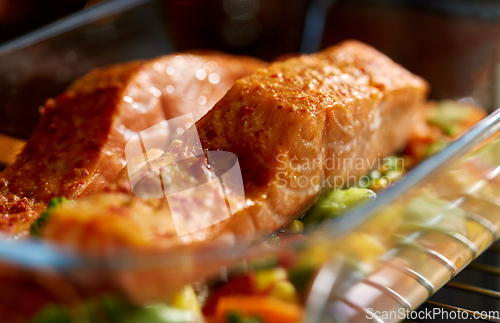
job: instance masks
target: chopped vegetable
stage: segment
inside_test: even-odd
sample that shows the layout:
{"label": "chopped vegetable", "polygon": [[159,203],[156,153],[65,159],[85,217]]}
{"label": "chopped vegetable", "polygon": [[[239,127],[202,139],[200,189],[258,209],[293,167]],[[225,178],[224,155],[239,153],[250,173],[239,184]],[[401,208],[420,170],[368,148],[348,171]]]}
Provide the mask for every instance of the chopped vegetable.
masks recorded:
{"label": "chopped vegetable", "polygon": [[424,153],[423,158],[427,158],[439,152],[445,148],[448,144],[449,143],[442,140],[439,140],[427,146]]}
{"label": "chopped vegetable", "polygon": [[358,183],[358,187],[366,188],[368,189],[372,189],[376,181],[382,178],[382,174],[380,170],[376,169],[368,173],[367,176],[361,177]]}
{"label": "chopped vegetable", "polygon": [[310,266],[297,266],[293,267],[288,270],[289,277],[289,281],[293,284],[298,293],[301,294],[305,291],[312,277],[316,271],[316,267],[308,265]]}
{"label": "chopped vegetable", "polygon": [[229,313],[238,313],[243,316],[248,317],[257,317],[261,318],[263,322],[270,323],[297,323],[301,321],[303,314],[302,308],[298,305],[282,301],[272,297],[260,296],[228,296],[220,299],[217,307],[216,314],[219,322],[229,322],[228,317]]}
{"label": "chopped vegetable", "polygon": [[326,218],[334,218],[346,212],[353,207],[369,200],[376,198],[376,193],[369,189],[358,187],[352,187],[344,190],[333,190],[325,197],[317,202],[311,209],[303,219],[303,222],[307,225],[313,224],[321,221]]}
{"label": "chopped vegetable", "polygon": [[44,306],[41,311],[32,319],[31,323],[72,323],[70,318],[62,307],[52,304]]}
{"label": "chopped vegetable", "polygon": [[458,134],[461,130],[460,124],[466,121],[471,113],[471,106],[457,103],[453,101],[446,100],[441,102],[436,105],[428,119],[428,122],[437,126],[443,130],[446,134],[450,136],[454,136]]}
{"label": "chopped vegetable", "polygon": [[194,322],[196,319],[196,314],[189,311],[179,309],[162,304],[155,305],[151,305],[144,307],[136,307],[135,310],[125,313],[125,318],[120,321],[115,322],[117,323],[141,323],[145,322],[150,323],[183,323]]}
{"label": "chopped vegetable", "polygon": [[261,270],[256,272],[256,283],[258,291],[265,291],[270,287],[277,282],[286,280],[288,275],[286,269],[279,267],[275,268]]}
{"label": "chopped vegetable", "polygon": [[[165,305],[161,304],[142,307],[134,305],[116,297],[105,297],[100,299],[96,299],[84,302],[75,307],[70,308],[66,308],[52,304],[46,306],[33,318],[32,323],[64,323],[85,322],[92,323],[96,322],[117,323],[141,323],[145,322],[152,323],[186,323],[195,321],[196,315],[188,311],[178,309]],[[75,322],[75,318],[81,319]]]}
{"label": "chopped vegetable", "polygon": [[408,141],[405,149],[405,153],[413,157],[418,161],[422,158],[428,157],[444,148],[447,143],[486,116],[486,112],[480,108],[473,105],[448,100],[428,105],[428,115],[427,119],[416,123],[413,131]]}
{"label": "chopped vegetable", "polygon": [[224,283],[211,295],[205,303],[202,309],[203,315],[211,315],[215,314],[216,307],[219,300],[222,297],[234,295],[249,295],[257,293],[257,287],[255,274],[252,271],[247,274],[243,275],[237,275],[230,277],[228,281]]}
{"label": "chopped vegetable", "polygon": [[373,192],[378,192],[388,187],[391,183],[391,181],[386,177],[381,177],[373,181],[372,182],[370,186],[371,189],[375,191]]}
{"label": "chopped vegetable", "polygon": [[404,171],[402,170],[392,170],[388,172],[384,175],[391,181],[396,181],[403,177],[404,173]]}
{"label": "chopped vegetable", "polygon": [[439,140],[444,137],[441,129],[436,126],[429,124],[425,122],[419,122],[415,127],[411,134],[406,146],[404,153],[412,158],[416,162],[422,159],[428,146],[429,145]]}
{"label": "chopped vegetable", "polygon": [[172,302],[173,306],[180,309],[189,311],[196,314],[201,315],[201,309],[195,292],[192,286],[185,286],[180,293],[175,296]]}
{"label": "chopped vegetable", "polygon": [[293,303],[297,303],[298,301],[298,295],[296,290],[294,286],[291,282],[287,281],[281,281],[274,284],[271,289],[269,295],[283,301]]}
{"label": "chopped vegetable", "polygon": [[229,312],[227,319],[228,323],[261,323],[262,321],[256,317],[245,318],[236,313],[231,312],[230,314]]}
{"label": "chopped vegetable", "polygon": [[[465,216],[465,212],[459,208],[450,208],[450,201],[424,196],[413,199],[406,207],[402,227],[402,229],[411,230],[430,229],[457,232],[463,235],[467,235],[467,229],[463,220]],[[438,217],[435,215],[441,215]]]}
{"label": "chopped vegetable", "polygon": [[279,259],[276,257],[271,257],[266,257],[259,259],[257,259],[249,264],[245,264],[244,269],[244,271],[249,270],[247,269],[254,270],[258,270],[271,268],[275,267],[279,265]]}
{"label": "chopped vegetable", "polygon": [[68,202],[69,200],[64,197],[55,197],[50,200],[47,207],[45,211],[41,213],[40,217],[31,224],[30,231],[31,236],[37,238],[41,238],[42,228],[54,210],[56,208],[61,204]]}
{"label": "chopped vegetable", "polygon": [[304,229],[304,227],[303,223],[299,220],[294,220],[285,228],[285,232],[288,233],[302,233]]}

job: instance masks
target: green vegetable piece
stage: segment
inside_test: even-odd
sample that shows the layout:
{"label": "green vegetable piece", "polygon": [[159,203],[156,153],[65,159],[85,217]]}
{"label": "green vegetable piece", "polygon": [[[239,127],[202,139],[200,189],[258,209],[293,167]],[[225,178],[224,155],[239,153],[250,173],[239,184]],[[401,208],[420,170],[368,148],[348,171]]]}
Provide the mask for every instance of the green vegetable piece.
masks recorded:
{"label": "green vegetable piece", "polygon": [[58,207],[59,205],[68,202],[69,200],[64,197],[55,197],[50,200],[45,211],[41,213],[40,217],[31,224],[30,228],[30,232],[31,236],[35,238],[39,238],[41,237],[42,229],[48,219],[51,215],[54,209]]}
{"label": "green vegetable piece", "polygon": [[67,308],[54,304],[48,304],[39,311],[32,320],[31,323],[84,323],[103,322],[103,318],[108,323],[123,322],[127,314],[133,306],[125,301],[114,296],[107,296],[98,299],[94,299],[83,301],[76,306]]}
{"label": "green vegetable piece", "polygon": [[33,323],[72,323],[66,312],[62,307],[52,304],[51,304],[42,308],[35,317],[30,321]]}
{"label": "green vegetable piece", "polygon": [[228,323],[262,323],[262,322],[259,318],[255,317],[245,318],[235,312],[231,312],[229,313],[228,314]]}
{"label": "green vegetable piece", "polygon": [[437,141],[428,146],[425,151],[423,157],[426,158],[431,157],[431,156],[436,154],[442,150],[447,147],[448,143],[445,142],[440,140],[441,141]]}
{"label": "green vegetable piece", "polygon": [[470,113],[471,109],[470,107],[465,105],[459,104],[453,101],[447,100],[438,104],[429,117],[428,122],[437,126],[443,130],[447,134],[451,136],[458,134],[459,130],[459,125],[457,125],[467,119]]}
{"label": "green vegetable piece", "polygon": [[288,274],[289,280],[294,286],[297,291],[299,295],[303,294],[308,286],[308,285],[317,269],[313,266],[306,265],[308,266],[293,267],[288,269]]}
{"label": "green vegetable piece", "polygon": [[162,304],[158,304],[144,307],[137,307],[133,310],[127,313],[126,318],[121,321],[115,323],[140,323],[144,322],[151,323],[187,323],[195,321],[195,314],[189,311],[179,309]]}
{"label": "green vegetable piece", "polygon": [[273,268],[279,265],[279,261],[277,257],[270,257],[268,258],[258,259],[242,266],[243,271],[245,272],[248,270],[261,270],[266,269]]}
{"label": "green vegetable piece", "polygon": [[99,303],[101,311],[99,312],[103,313],[110,323],[115,322],[121,322],[123,321],[128,309],[132,307],[129,303],[115,296],[106,296],[95,303]]}
{"label": "green vegetable piece", "polygon": [[369,189],[360,187],[353,187],[343,190],[333,190],[325,197],[317,202],[306,215],[302,220],[304,224],[310,225],[321,221],[327,218],[335,218],[345,213],[353,207],[370,200],[376,198],[376,193]]}
{"label": "green vegetable piece", "polygon": [[108,296],[82,302],[77,306],[68,309],[52,304],[50,304],[41,309],[30,323],[99,323],[103,322],[110,323],[186,323],[194,321],[196,315],[189,311],[182,310],[162,304],[147,306],[139,306],[133,305],[123,299],[113,296]]}
{"label": "green vegetable piece", "polygon": [[71,200],[69,200],[64,197],[55,197],[51,199],[48,204],[47,209],[52,209],[56,207],[61,204],[62,204],[67,202]]}
{"label": "green vegetable piece", "polygon": [[446,232],[457,232],[463,235],[467,235],[467,229],[465,225],[465,212],[461,209],[457,207],[450,209],[450,202],[445,200],[435,198],[427,196],[419,196],[411,201],[406,207],[405,211],[403,228],[411,231],[424,229],[439,230]]}

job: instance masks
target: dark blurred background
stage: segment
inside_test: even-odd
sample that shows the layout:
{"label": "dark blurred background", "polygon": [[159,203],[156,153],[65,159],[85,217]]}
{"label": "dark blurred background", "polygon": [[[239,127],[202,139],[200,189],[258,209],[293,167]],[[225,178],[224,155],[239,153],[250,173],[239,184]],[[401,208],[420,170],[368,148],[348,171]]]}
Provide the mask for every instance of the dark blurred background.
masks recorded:
{"label": "dark blurred background", "polygon": [[[187,50],[195,48],[214,48],[233,53],[252,55],[271,60],[287,52],[312,51],[316,45],[307,46],[307,42],[319,42],[323,48],[345,39],[355,38],[371,44],[410,70],[425,77],[433,85],[432,96],[438,98],[462,96],[477,89],[476,85],[491,77],[487,64],[494,65],[499,55],[500,29],[500,1],[480,0],[301,0],[163,0],[163,11],[169,34],[177,50]],[[75,12],[103,1],[101,0],[0,0],[0,44]],[[308,34],[304,35],[304,23],[309,14],[311,23]],[[321,28],[325,17],[323,34],[310,28]],[[308,12],[310,6],[324,12]]]}
{"label": "dark blurred background", "polygon": [[[324,34],[310,33],[307,38],[322,37],[321,46],[325,47],[345,39],[354,38],[369,43],[412,71],[423,76],[433,84],[433,96],[438,98],[459,96],[470,90],[470,82],[456,82],[460,80],[473,78],[475,83],[489,77],[487,69],[473,70],[470,66],[483,65],[497,59],[500,36],[500,1],[482,0],[321,0],[163,0],[165,15],[170,34],[177,50],[184,50],[196,48],[215,48],[234,53],[254,55],[269,60],[287,52],[296,52],[300,50],[300,44],[309,39],[302,39],[305,18],[311,4],[326,12]],[[0,0],[0,44],[103,0],[97,0]],[[453,91],[443,84],[456,84]],[[457,68],[457,62],[465,64],[462,69]]]}
{"label": "dark blurred background", "polygon": [[[479,105],[491,110],[500,105],[500,1],[486,0],[194,0],[116,0],[111,3],[80,0],[0,0],[0,44],[61,18],[84,9],[85,23],[65,30],[52,30],[41,38],[33,37],[26,42],[26,38],[14,45],[0,47],[0,133],[27,139],[38,119],[38,108],[48,98],[61,93],[68,84],[92,68],[114,63],[157,56],[175,51],[210,48],[237,54],[251,55],[270,61],[288,53],[313,52],[346,39],[358,39],[375,47],[411,71],[424,77],[431,85],[431,99],[456,99],[471,97]],[[125,10],[121,6],[125,3],[136,5]]]}
{"label": "dark blurred background", "polygon": [[1,43],[21,35],[48,23],[84,8],[87,0],[0,0],[0,43]]}

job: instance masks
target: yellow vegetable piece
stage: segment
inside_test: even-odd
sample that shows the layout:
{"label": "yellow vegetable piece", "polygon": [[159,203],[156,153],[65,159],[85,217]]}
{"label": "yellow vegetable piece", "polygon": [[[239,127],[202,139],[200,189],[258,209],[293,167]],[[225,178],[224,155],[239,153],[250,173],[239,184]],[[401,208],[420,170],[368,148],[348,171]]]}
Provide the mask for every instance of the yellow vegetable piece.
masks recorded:
{"label": "yellow vegetable piece", "polygon": [[299,220],[294,220],[285,228],[285,232],[288,233],[302,233],[304,230],[304,224]]}
{"label": "yellow vegetable piece", "polygon": [[389,180],[385,177],[381,177],[381,178],[374,181],[371,186],[370,189],[376,192],[378,192],[384,189],[390,184]]}
{"label": "yellow vegetable piece", "polygon": [[256,279],[257,287],[259,291],[263,291],[269,288],[269,287],[277,282],[287,280],[287,271],[283,268],[272,268],[270,269],[260,270],[256,272]]}
{"label": "yellow vegetable piece", "polygon": [[368,234],[363,233],[353,232],[344,237],[339,245],[337,250],[349,257],[353,259],[373,265],[376,264],[380,256],[381,256],[386,252],[386,248],[374,237]]}
{"label": "yellow vegetable piece", "polygon": [[173,299],[172,305],[177,308],[190,311],[197,315],[201,315],[201,308],[194,290],[193,287],[188,285],[183,288]]}
{"label": "yellow vegetable piece", "polygon": [[270,295],[271,296],[276,298],[280,300],[292,303],[297,303],[298,301],[298,297],[297,292],[295,288],[291,282],[287,281],[281,281],[276,283],[275,283],[271,290]]}
{"label": "yellow vegetable piece", "polygon": [[392,182],[394,182],[398,180],[404,175],[404,171],[402,170],[392,170],[394,171],[389,171],[385,176]]}

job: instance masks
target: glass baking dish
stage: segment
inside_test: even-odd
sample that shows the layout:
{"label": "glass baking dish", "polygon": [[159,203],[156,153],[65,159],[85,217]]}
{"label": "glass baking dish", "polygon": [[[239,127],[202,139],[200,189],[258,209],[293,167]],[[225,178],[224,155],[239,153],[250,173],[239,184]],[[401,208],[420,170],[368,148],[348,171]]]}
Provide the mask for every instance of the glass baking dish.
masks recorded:
{"label": "glass baking dish", "polygon": [[[420,164],[396,185],[387,189],[374,201],[324,224],[309,242],[292,247],[263,250],[244,248],[220,249],[210,254],[198,253],[140,255],[128,254],[113,258],[91,258],[32,241],[1,241],[0,258],[4,266],[14,266],[30,275],[47,275],[55,278],[58,284],[66,282],[87,288],[104,284],[134,298],[132,289],[139,284],[169,289],[174,281],[181,284],[222,276],[229,271],[257,262],[272,262],[283,253],[304,257],[312,255],[319,268],[308,293],[305,322],[395,322],[404,319],[400,314],[417,307],[455,275],[497,239],[500,228],[500,159],[499,148],[500,112],[493,112],[443,151]],[[440,16],[449,28],[460,28],[465,21],[470,26],[476,20],[478,32],[485,23],[488,30],[500,29],[495,17],[483,17],[480,9],[473,17],[461,15],[451,1],[438,8],[423,8],[410,1],[365,1],[341,2],[333,5],[333,1],[294,1],[289,3],[284,16],[296,29],[286,30],[262,18],[262,33],[253,40],[206,40],[208,36],[186,31],[186,23],[175,17],[180,1],[121,0],[105,3],[69,17],[0,47],[0,132],[21,139],[27,139],[37,121],[38,107],[47,98],[58,94],[73,80],[92,68],[111,63],[152,57],[193,48],[212,48],[270,59],[286,53],[300,51],[311,52],[346,37],[360,38],[404,62],[416,54],[404,56],[399,45],[385,43],[378,33],[369,40],[355,29],[338,34],[338,18],[348,13],[361,17],[383,31],[386,18],[403,17],[411,21],[416,17],[437,24]],[[461,51],[439,72],[444,75],[458,66],[479,77],[466,77],[447,85],[433,71],[429,75],[438,85],[432,94],[434,98],[459,98],[482,106],[492,111],[498,102],[497,38],[482,36],[475,59],[460,57]],[[202,7],[191,18],[200,20],[208,12],[216,16],[220,14],[218,5],[206,12],[203,1],[193,1]],[[374,249],[369,239],[386,235],[383,247]],[[428,69],[433,62],[420,57],[420,64]],[[263,36],[270,34],[282,36],[273,42]],[[406,37],[397,33],[391,39],[395,42]],[[455,47],[442,44],[444,53]],[[415,35],[414,47],[423,40]],[[197,269],[201,265],[205,269],[202,276]]]}

